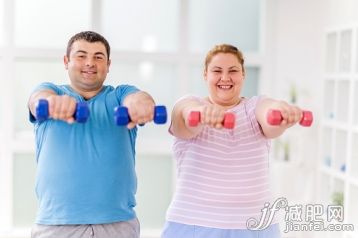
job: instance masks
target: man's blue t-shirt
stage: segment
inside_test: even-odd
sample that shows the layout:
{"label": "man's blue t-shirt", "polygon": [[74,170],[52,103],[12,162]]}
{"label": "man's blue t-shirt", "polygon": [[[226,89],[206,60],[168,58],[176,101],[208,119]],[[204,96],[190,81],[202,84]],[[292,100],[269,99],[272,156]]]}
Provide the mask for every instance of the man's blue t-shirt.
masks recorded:
{"label": "man's blue t-shirt", "polygon": [[[36,220],[37,224],[55,225],[64,224],[99,224],[130,220],[135,218],[135,196],[137,184],[135,170],[135,150],[136,128],[128,130],[126,126],[117,126],[114,121],[113,112],[115,107],[122,104],[125,97],[130,94],[139,91],[134,86],[123,85],[115,88],[111,86],[106,86],[94,97],[87,101],[90,112],[90,116],[86,123],[79,123],[69,124],[63,121],[50,119],[40,123],[35,122],[37,169],[36,184],[36,192],[39,202],[39,208]],[[43,83],[35,90],[50,89],[61,95],[68,95],[73,97],[78,101],[85,100],[68,85],[57,86],[50,83]]]}

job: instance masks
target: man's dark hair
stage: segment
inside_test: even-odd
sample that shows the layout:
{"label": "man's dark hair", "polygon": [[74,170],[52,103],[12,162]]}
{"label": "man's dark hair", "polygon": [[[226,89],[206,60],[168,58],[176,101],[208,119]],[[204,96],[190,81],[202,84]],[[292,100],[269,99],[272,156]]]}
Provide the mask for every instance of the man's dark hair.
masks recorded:
{"label": "man's dark hair", "polygon": [[66,53],[67,57],[70,57],[70,53],[72,46],[74,42],[80,40],[84,40],[91,43],[98,42],[102,42],[105,46],[107,54],[108,60],[110,57],[110,46],[107,40],[101,35],[95,32],[91,31],[85,31],[78,33],[71,37],[68,43]]}

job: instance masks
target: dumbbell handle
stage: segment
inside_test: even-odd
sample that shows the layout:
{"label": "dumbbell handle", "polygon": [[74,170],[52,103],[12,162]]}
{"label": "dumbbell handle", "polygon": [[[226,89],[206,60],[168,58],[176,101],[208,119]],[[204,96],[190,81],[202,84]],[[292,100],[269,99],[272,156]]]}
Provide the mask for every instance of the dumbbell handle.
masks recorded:
{"label": "dumbbell handle", "polygon": [[[124,106],[116,106],[114,110],[114,118],[116,125],[121,126],[126,126],[131,120],[128,112],[128,108]],[[154,117],[153,119],[155,124],[165,124],[167,121],[167,114],[166,107],[161,105],[159,105],[154,107]]]}
{"label": "dumbbell handle", "polygon": [[[224,127],[225,128],[229,129],[233,129],[235,126],[235,114],[233,113],[228,113],[225,113],[223,122],[222,123]],[[199,123],[201,119],[201,115],[200,111],[192,111],[189,113],[188,120],[189,126],[194,127],[196,127]]]}
{"label": "dumbbell handle", "polygon": [[[267,122],[271,125],[280,125],[283,119],[282,116],[281,111],[273,109],[270,109],[267,115]],[[306,127],[310,127],[313,121],[313,115],[311,111],[303,111],[303,114],[301,119],[299,123],[302,126]]]}
{"label": "dumbbell handle", "polygon": [[[77,122],[82,123],[86,122],[89,116],[89,110],[88,106],[86,102],[77,102],[76,106],[76,110],[73,116]],[[40,122],[47,120],[49,117],[49,108],[48,101],[45,99],[40,99],[37,106],[36,107],[36,120],[38,120]]]}

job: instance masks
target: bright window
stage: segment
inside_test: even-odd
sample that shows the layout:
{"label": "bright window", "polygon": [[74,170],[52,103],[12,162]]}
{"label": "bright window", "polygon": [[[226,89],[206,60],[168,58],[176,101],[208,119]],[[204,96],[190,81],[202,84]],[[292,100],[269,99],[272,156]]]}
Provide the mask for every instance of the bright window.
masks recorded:
{"label": "bright window", "polygon": [[149,92],[155,99],[159,103],[173,105],[174,102],[179,95],[175,95],[178,87],[178,73],[176,68],[174,64],[168,63],[159,63],[148,61],[139,61],[131,63],[115,62],[112,59],[112,64],[110,70],[110,72],[107,77],[107,83],[112,85],[127,84],[135,85],[142,90]]}
{"label": "bright window", "polygon": [[35,194],[35,184],[36,162],[34,158],[35,154],[15,154],[13,162],[13,223],[15,227],[29,227],[33,226],[35,216],[37,208],[37,202]]}
{"label": "bright window", "polygon": [[16,91],[15,104],[14,109],[15,131],[16,133],[33,130],[33,125],[29,122],[28,117],[29,113],[27,107],[27,103],[30,95],[37,85],[43,82],[51,82],[57,84],[68,84],[67,76],[67,72],[64,68],[63,64],[59,56],[58,60],[38,60],[30,59],[26,60],[16,61],[15,66],[15,78],[14,83]]}
{"label": "bright window", "polygon": [[70,0],[63,0],[59,1],[53,0],[16,0],[15,5],[15,45],[19,47],[52,48],[62,48],[66,45],[69,38],[74,34],[80,31],[88,30],[90,26],[90,14],[91,6],[87,0],[78,0],[74,1]]}
{"label": "bright window", "polygon": [[104,35],[107,36],[114,49],[153,52],[161,51],[172,52],[176,51],[178,48],[178,0],[153,0],[149,1],[137,0],[126,1],[128,0],[107,0],[103,2],[102,14],[103,18],[102,26]]}
{"label": "bright window", "polygon": [[226,43],[233,44],[245,52],[257,52],[259,47],[260,0],[244,0],[240,1],[236,0],[216,1],[218,0],[197,0],[193,1],[189,1],[189,40],[190,50],[194,52],[206,52],[217,44]]}

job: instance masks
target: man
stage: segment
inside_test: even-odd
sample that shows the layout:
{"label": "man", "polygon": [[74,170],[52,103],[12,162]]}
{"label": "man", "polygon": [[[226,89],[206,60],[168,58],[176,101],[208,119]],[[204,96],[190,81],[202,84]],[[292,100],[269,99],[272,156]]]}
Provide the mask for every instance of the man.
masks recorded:
{"label": "man", "polygon": [[[139,224],[134,210],[136,189],[135,156],[136,125],[152,121],[154,112],[154,102],[151,96],[129,85],[121,85],[115,88],[103,85],[110,67],[110,46],[104,37],[95,32],[87,31],[76,34],[69,40],[64,61],[65,67],[68,71],[70,85],[55,85],[51,83],[43,83],[35,89],[29,100],[30,120],[35,124],[37,165],[36,192],[39,202],[39,208],[32,234],[33,238],[60,237],[103,237],[107,238],[116,237],[135,238],[139,237]],[[127,106],[131,121],[127,127],[116,126],[113,120],[113,109],[119,105]],[[74,115],[76,108],[76,102],[86,101],[90,111],[90,117],[86,123],[76,123]],[[49,120],[41,122],[36,121],[36,108],[40,99],[47,99],[49,106]]]}

